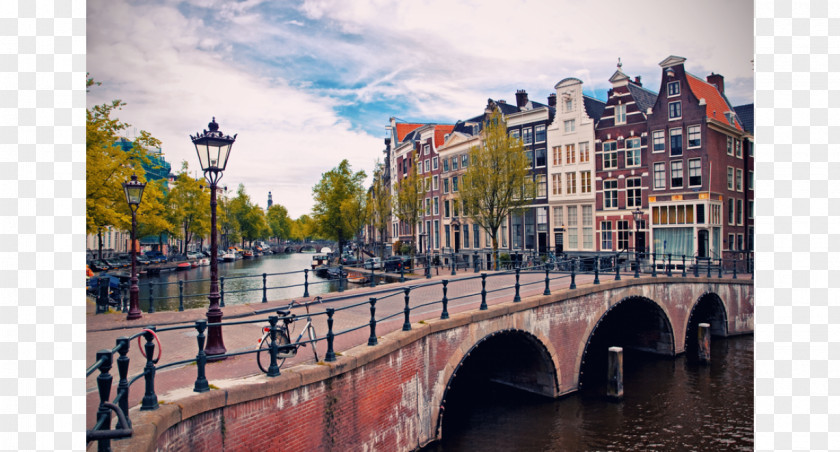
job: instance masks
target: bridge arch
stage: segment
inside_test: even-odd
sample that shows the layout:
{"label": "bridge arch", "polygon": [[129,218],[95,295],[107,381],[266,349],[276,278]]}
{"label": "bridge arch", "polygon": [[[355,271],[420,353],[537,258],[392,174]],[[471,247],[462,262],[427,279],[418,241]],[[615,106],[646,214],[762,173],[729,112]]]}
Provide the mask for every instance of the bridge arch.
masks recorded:
{"label": "bridge arch", "polygon": [[727,309],[726,305],[717,293],[711,292],[706,292],[699,297],[691,308],[690,314],[687,319],[685,327],[685,351],[688,357],[695,358],[698,349],[697,336],[698,325],[701,323],[706,323],[710,324],[710,332],[712,336],[721,337],[727,336],[729,331]]}
{"label": "bridge arch", "polygon": [[475,390],[474,384],[485,385],[489,383],[502,385],[551,398],[557,397],[559,393],[559,382],[556,354],[548,341],[530,332],[514,328],[496,330],[482,337],[465,352],[460,355],[453,356],[453,361],[457,359],[457,364],[449,367],[444,376],[445,386],[439,400],[435,433],[437,440],[442,437],[445,416],[448,412],[454,418],[458,418],[459,399],[463,399],[463,393],[471,389]]}
{"label": "bridge arch", "polygon": [[580,357],[578,387],[582,389],[585,385],[598,385],[606,381],[607,351],[610,346],[621,346],[626,352],[643,352],[669,356],[675,356],[675,337],[672,321],[666,309],[655,301],[643,296],[633,295],[624,298],[609,307],[600,317],[591,329]]}

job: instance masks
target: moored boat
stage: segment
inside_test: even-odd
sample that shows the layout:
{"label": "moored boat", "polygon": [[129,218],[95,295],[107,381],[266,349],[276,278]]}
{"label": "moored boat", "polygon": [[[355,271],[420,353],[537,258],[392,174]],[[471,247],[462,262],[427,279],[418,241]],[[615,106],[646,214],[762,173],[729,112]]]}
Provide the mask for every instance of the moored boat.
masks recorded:
{"label": "moored boat", "polygon": [[176,265],[177,270],[187,270],[191,268],[192,268],[192,266],[190,262],[181,262]]}
{"label": "moored boat", "polygon": [[236,260],[236,258],[235,254],[231,252],[227,252],[222,255],[222,260],[226,262],[231,262]]}
{"label": "moored boat", "polygon": [[323,266],[328,264],[328,257],[325,255],[317,254],[312,257],[312,261],[311,265],[313,270],[320,266]]}

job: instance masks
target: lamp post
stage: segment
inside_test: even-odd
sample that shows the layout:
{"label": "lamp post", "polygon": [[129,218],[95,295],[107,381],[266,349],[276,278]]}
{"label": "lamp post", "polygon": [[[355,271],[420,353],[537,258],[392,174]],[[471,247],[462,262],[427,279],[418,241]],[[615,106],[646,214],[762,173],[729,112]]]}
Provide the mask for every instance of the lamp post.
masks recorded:
{"label": "lamp post", "polygon": [[[217,184],[223,175],[230,152],[237,135],[228,136],[219,131],[219,127],[214,118],[208,125],[209,129],[190,137],[195,146],[204,175],[209,184],[210,190],[211,224],[211,232],[210,245],[211,249],[210,292],[208,296],[210,303],[206,316],[209,324],[217,324],[221,322],[223,314],[219,306],[220,297],[218,278],[216,214],[216,192]],[[226,350],[220,325],[213,325],[208,328],[208,339],[205,352],[208,356],[224,354]]]}
{"label": "lamp post", "polygon": [[640,255],[639,254],[639,224],[643,216],[644,212],[639,208],[631,212],[633,216],[635,225],[635,243],[634,248],[636,256],[636,270],[634,276],[635,278],[639,278]]}
{"label": "lamp post", "polygon": [[142,199],[142,195],[146,184],[142,182],[138,181],[136,174],[133,174],[130,181],[122,183],[124,189],[126,200],[132,213],[131,236],[131,263],[130,286],[129,292],[130,296],[130,308],[127,316],[127,320],[131,320],[138,319],[142,317],[139,307],[139,293],[138,280],[136,270],[136,249],[135,245],[136,235],[136,214]]}

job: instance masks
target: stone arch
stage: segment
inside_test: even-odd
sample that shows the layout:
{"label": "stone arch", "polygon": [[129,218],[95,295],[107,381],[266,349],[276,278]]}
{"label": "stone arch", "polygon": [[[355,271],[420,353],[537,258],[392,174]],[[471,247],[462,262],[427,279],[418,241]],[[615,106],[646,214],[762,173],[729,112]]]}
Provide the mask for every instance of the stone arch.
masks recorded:
{"label": "stone arch", "polygon": [[[442,381],[446,383],[441,392],[435,391],[434,400],[441,400],[436,409],[435,439],[441,438],[447,399],[460,371],[465,369],[465,365],[478,358],[478,365],[484,364],[489,354],[493,347],[503,348],[507,346],[524,344],[531,347],[524,353],[505,355],[508,359],[513,359],[511,371],[507,377],[514,377],[514,380],[504,381],[497,380],[493,381],[523,390],[554,398],[559,394],[558,360],[554,349],[546,339],[527,331],[515,328],[502,328],[485,335],[465,351],[457,349],[462,352],[454,355],[444,370]],[[533,380],[522,380],[516,381],[516,377],[523,377],[513,371],[522,370],[523,364],[531,364],[534,373],[529,375]],[[526,363],[527,359],[537,357],[536,362]],[[505,377],[499,374],[488,376],[491,380],[496,376]]]}
{"label": "stone arch", "polygon": [[[610,315],[633,309],[646,311],[647,316],[641,316],[629,319],[650,322],[635,329],[624,330],[625,337],[622,341],[626,341],[629,336],[635,334],[640,342],[633,346],[637,350],[669,356],[676,356],[675,335],[671,318],[666,307],[647,297],[636,295],[623,297],[619,302],[613,304],[601,315],[588,332],[586,341],[578,355],[577,365],[578,369],[578,388],[582,387],[584,379],[584,374],[589,366],[586,365],[587,358],[592,359],[597,359],[593,354],[593,347],[599,347],[596,340],[599,329],[607,322],[617,322],[616,317]],[[654,333],[659,332],[658,337],[650,333],[650,328],[647,335],[642,328],[652,326],[657,323],[657,328]],[[640,313],[631,311],[630,314],[638,315]]]}
{"label": "stone arch", "polygon": [[729,335],[728,314],[726,305],[717,293],[711,292],[705,292],[697,298],[691,308],[689,316],[687,316],[685,327],[685,341],[684,352],[689,352],[693,353],[696,349],[697,325],[700,323],[709,323],[712,336],[725,337]]}

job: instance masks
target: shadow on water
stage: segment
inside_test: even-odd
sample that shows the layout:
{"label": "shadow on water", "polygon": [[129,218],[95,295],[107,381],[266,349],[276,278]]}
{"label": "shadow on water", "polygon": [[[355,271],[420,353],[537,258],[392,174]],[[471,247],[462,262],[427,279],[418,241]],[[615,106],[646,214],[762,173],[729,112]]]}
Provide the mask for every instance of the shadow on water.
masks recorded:
{"label": "shadow on water", "polygon": [[442,426],[443,439],[421,450],[427,452],[493,450],[554,451],[603,450],[753,450],[753,337],[749,335],[712,341],[712,362],[706,366],[686,359],[685,355],[669,358],[646,354],[624,355],[624,401],[608,402],[600,384],[556,400],[528,393],[490,382],[476,374],[465,373],[457,386],[453,383]]}

